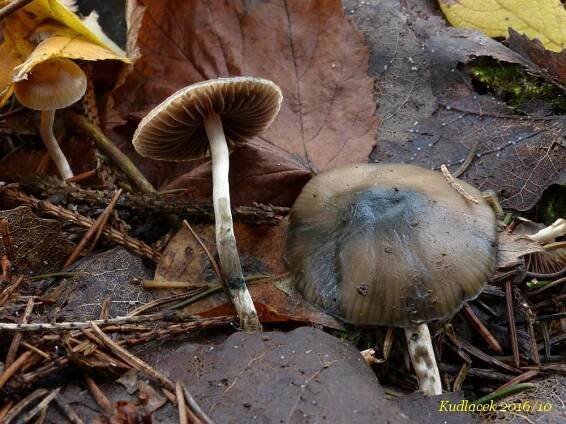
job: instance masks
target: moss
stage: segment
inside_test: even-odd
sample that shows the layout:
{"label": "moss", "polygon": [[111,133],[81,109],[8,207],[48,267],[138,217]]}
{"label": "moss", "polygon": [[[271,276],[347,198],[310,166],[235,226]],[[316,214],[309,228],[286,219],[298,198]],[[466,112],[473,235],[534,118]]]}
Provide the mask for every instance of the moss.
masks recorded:
{"label": "moss", "polygon": [[533,101],[542,101],[550,106],[554,114],[566,114],[566,95],[561,88],[535,75],[529,74],[521,65],[502,62],[486,57],[481,57],[469,63],[470,74],[479,91],[490,92],[511,107],[520,109],[524,105]]}
{"label": "moss", "polygon": [[566,218],[566,185],[552,185],[544,192],[535,209],[535,220],[542,222],[547,225],[551,224],[559,218]]}

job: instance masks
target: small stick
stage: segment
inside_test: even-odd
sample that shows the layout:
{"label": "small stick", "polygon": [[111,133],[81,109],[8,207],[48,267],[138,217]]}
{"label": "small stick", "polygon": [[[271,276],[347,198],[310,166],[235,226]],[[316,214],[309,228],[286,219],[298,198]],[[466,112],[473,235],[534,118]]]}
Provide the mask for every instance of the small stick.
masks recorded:
{"label": "small stick", "polygon": [[187,410],[181,384],[180,381],[177,381],[175,386],[176,392],[177,403],[179,416],[179,424],[189,424],[187,414]]}
{"label": "small stick", "polygon": [[11,14],[24,7],[28,4],[32,2],[34,0],[13,0],[0,10],[0,21]]}
{"label": "small stick", "polygon": [[6,287],[0,294],[0,306],[2,306],[19,287],[23,281],[24,281],[23,276],[19,276],[17,280],[12,284],[11,285]]}
{"label": "small stick", "polygon": [[32,357],[35,353],[28,351],[19,356],[19,358],[14,361],[9,367],[5,368],[2,374],[0,374],[0,390],[4,386],[15,373]]}
{"label": "small stick", "polygon": [[57,404],[59,407],[65,414],[68,419],[71,423],[72,424],[84,424],[84,422],[74,411],[70,406],[63,398],[59,393],[54,399]]}
{"label": "small stick", "polygon": [[71,111],[66,111],[67,115],[74,126],[91,137],[98,149],[116,165],[133,184],[136,188],[145,193],[154,193],[155,189],[149,181],[144,176],[130,159],[118,148],[114,144],[111,140],[107,138],[97,126],[86,117]]}
{"label": "small stick", "polygon": [[203,250],[207,257],[217,277],[221,281],[225,281],[221,272],[219,266],[210,252],[200,238],[192,228],[186,220],[183,220],[183,224],[189,231]]}
{"label": "small stick", "polygon": [[[195,287],[194,283],[183,281],[171,281],[159,279],[155,280],[142,280],[142,286],[147,289],[155,289],[176,288],[185,288],[190,289]],[[208,288],[205,286],[201,287],[198,289]]]}
{"label": "small stick", "polygon": [[80,182],[92,177],[96,176],[96,169],[86,171],[69,178],[64,181],[68,183],[73,182],[75,183]]}
{"label": "small stick", "polygon": [[534,378],[540,374],[541,373],[537,370],[530,370],[513,378],[496,389],[495,391],[499,391],[516,384],[525,382],[530,380]]}
{"label": "small stick", "polygon": [[4,418],[3,424],[8,424],[24,410],[27,406],[33,402],[49,393],[47,389],[42,388],[36,390],[27,396],[15,405]]}
{"label": "small stick", "polygon": [[99,336],[103,343],[107,347],[122,360],[130,365],[134,368],[145,373],[158,381],[169,390],[173,391],[175,390],[175,386],[172,381],[167,378],[140,359],[130,353],[125,349],[113,341],[91,320],[92,329]]}
{"label": "small stick", "polygon": [[468,374],[471,367],[471,363],[469,362],[463,362],[463,363],[454,381],[453,386],[452,388],[454,392],[460,391],[465,380]]}
{"label": "small stick", "polygon": [[518,343],[517,332],[515,321],[513,306],[512,279],[508,279],[505,283],[506,314],[508,320],[510,340],[512,348],[513,356],[513,364],[515,368],[519,368],[520,364],[520,360]]}
{"label": "small stick", "polygon": [[484,340],[491,348],[491,349],[500,354],[504,353],[501,346],[495,337],[480,320],[475,313],[467,303],[464,303],[463,310],[464,314],[468,321],[472,326]]}
{"label": "small stick", "polygon": [[51,356],[45,352],[34,346],[26,342],[22,342],[21,344],[28,349],[33,351],[39,355],[47,360],[51,360]]}
{"label": "small stick", "polygon": [[461,196],[470,201],[476,204],[480,204],[479,200],[467,192],[462,185],[458,183],[454,177],[451,174],[446,165],[442,164],[440,169],[442,173],[451,187],[458,192]]}
{"label": "small stick", "polygon": [[0,421],[1,423],[5,422],[4,419],[7,413],[9,412],[13,405],[13,401],[9,401],[0,408]]}
{"label": "small stick", "polygon": [[9,283],[10,282],[12,277],[11,268],[12,268],[11,263],[8,259],[6,255],[3,255],[0,259],[0,266],[2,271],[2,275],[0,277],[0,282],[5,281]]}
{"label": "small stick", "polygon": [[[10,365],[14,362],[21,340],[23,336],[22,333],[16,333],[13,338],[6,356],[5,363],[6,367]],[[30,298],[28,301],[20,322],[23,324],[27,323],[28,319],[31,314],[34,307],[34,299]]]}
{"label": "small stick", "polygon": [[90,392],[93,398],[100,407],[108,414],[114,414],[114,409],[110,401],[100,389],[96,383],[91,376],[84,372],[83,377]]}
{"label": "small stick", "polygon": [[25,423],[29,422],[31,419],[41,411],[48,407],[52,400],[59,394],[60,388],[58,388],[53,390],[39,403],[31,410],[21,417],[20,422]]}
{"label": "small stick", "polygon": [[81,240],[70,255],[64,265],[63,269],[67,268],[74,263],[88,243],[94,236],[93,247],[99,236],[103,230],[109,217],[117,202],[122,192],[122,188],[115,192],[111,201],[105,209],[94,222],[93,224],[84,235]]}
{"label": "small stick", "polygon": [[130,317],[136,316],[143,312],[156,307],[175,301],[187,298],[192,296],[196,293],[202,292],[202,287],[197,290],[190,290],[184,293],[179,294],[154,300],[139,307],[131,311],[127,316]]}
{"label": "small stick", "polygon": [[191,409],[198,417],[202,421],[206,424],[215,424],[206,413],[202,409],[182,382],[181,384],[185,397]]}

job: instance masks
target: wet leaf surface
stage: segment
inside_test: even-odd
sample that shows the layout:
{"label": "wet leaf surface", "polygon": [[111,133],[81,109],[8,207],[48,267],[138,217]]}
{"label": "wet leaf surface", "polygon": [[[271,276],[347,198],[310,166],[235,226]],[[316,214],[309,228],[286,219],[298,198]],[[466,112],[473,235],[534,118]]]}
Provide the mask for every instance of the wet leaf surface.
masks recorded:
{"label": "wet leaf surface", "polygon": [[[409,2],[406,8],[401,9],[398,0],[381,1],[346,1],[347,9],[353,12],[371,47],[370,72],[379,77],[377,99],[381,116],[380,141],[372,154],[372,159],[377,161],[411,163],[438,170],[444,162],[454,174],[466,162],[461,178],[481,189],[494,189],[499,195],[503,207],[518,210],[527,210],[535,204],[545,188],[552,184],[566,182],[566,148],[564,144],[565,117],[531,117],[518,115],[489,95],[482,95],[475,92],[468,76],[459,68],[459,64],[468,62],[473,57],[486,56],[536,69],[523,58],[495,41],[476,32],[446,27],[442,20],[415,2]],[[393,40],[386,43],[381,40]]]}
{"label": "wet leaf surface", "polygon": [[[0,211],[0,217],[8,220],[10,234],[16,259],[12,264],[13,272],[28,275],[42,274],[59,271],[73,248],[72,244],[62,235],[60,223],[55,220],[39,218],[33,214],[29,208],[21,206],[11,210]],[[0,258],[6,254],[3,244],[0,242]]]}
{"label": "wet leaf surface", "polygon": [[[124,84],[113,91],[114,109],[109,111],[109,126],[129,122],[134,124],[153,107],[179,88],[205,79],[241,75],[251,75],[271,79],[281,87],[284,95],[282,110],[272,125],[257,141],[297,160],[304,171],[320,170],[346,163],[366,161],[375,141],[376,124],[372,91],[373,79],[367,75],[367,50],[362,37],[353,24],[343,13],[340,0],[324,0],[315,2],[271,0],[265,1],[203,1],[137,2],[146,8],[137,37],[137,46],[140,56]],[[251,193],[257,191],[256,181],[248,180],[245,188]],[[277,167],[265,172],[265,179],[277,172]],[[256,161],[251,160],[245,164],[253,170]],[[284,190],[280,176],[278,182],[280,190]],[[156,180],[163,179],[158,175],[148,175]]]}

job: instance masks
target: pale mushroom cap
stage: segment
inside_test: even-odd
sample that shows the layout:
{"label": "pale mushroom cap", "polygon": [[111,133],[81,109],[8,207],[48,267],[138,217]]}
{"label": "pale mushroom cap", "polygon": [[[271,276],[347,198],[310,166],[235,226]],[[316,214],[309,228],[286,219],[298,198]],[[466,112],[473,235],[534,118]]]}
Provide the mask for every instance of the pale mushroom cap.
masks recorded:
{"label": "pale mushroom cap", "polygon": [[79,66],[69,59],[50,59],[34,66],[31,71],[27,79],[14,83],[16,99],[24,106],[36,110],[52,110],[65,108],[73,104],[82,98],[86,91],[87,83],[86,75]]}
{"label": "pale mushroom cap", "polygon": [[288,263],[297,287],[309,301],[320,306],[329,313],[355,325],[382,325],[402,327],[452,316],[465,302],[477,296],[494,270],[496,261],[496,219],[493,210],[482,198],[480,191],[462,181],[458,181],[469,193],[482,200],[479,205],[466,200],[449,185],[441,173],[409,165],[389,164],[385,165],[361,164],[337,168],[316,176],[303,189],[291,210],[286,249]]}
{"label": "pale mushroom cap", "polygon": [[183,88],[172,95],[155,108],[140,122],[133,138],[134,147],[140,155],[156,159],[174,161],[190,160],[206,155],[209,145],[203,122],[209,116],[215,113],[220,115],[225,135],[229,148],[233,148],[236,144],[245,142],[266,129],[271,123],[279,111],[282,100],[282,93],[276,84],[268,80],[249,77],[235,77],[205,81]]}

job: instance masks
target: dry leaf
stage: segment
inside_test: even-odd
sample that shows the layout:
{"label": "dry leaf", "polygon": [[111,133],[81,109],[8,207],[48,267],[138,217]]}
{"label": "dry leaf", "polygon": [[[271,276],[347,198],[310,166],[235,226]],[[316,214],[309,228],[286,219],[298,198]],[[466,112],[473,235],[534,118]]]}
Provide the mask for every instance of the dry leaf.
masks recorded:
{"label": "dry leaf", "polygon": [[27,78],[27,74],[31,71],[34,66],[46,60],[53,58],[65,58],[91,61],[104,60],[118,60],[126,62],[129,60],[124,56],[119,56],[108,49],[92,42],[85,37],[66,27],[58,25],[44,25],[36,29],[36,33],[47,37],[36,47],[28,58],[20,65],[15,70],[12,80],[16,82]]}
{"label": "dry leaf", "polygon": [[366,161],[375,142],[376,122],[374,117],[373,80],[367,74],[368,51],[361,36],[351,21],[345,17],[339,0],[323,0],[311,1],[295,0],[243,1],[203,0],[149,2],[140,0],[137,5],[146,7],[137,36],[136,46],[141,56],[123,84],[113,92],[114,107],[118,117],[110,111],[109,121],[114,125],[120,122],[134,124],[152,108],[179,88],[202,80],[226,76],[249,75],[271,79],[283,89],[284,101],[280,114],[258,142],[263,142],[282,153],[294,156],[307,171],[324,169],[346,163]]}
{"label": "dry leaf", "polygon": [[[249,281],[249,288],[262,323],[292,321],[306,323],[314,323],[333,328],[343,328],[341,323],[303,300],[301,296],[293,291],[279,288],[281,284],[275,279],[286,272],[283,261],[286,227],[287,223],[285,219],[282,224],[275,226],[251,226],[241,223],[235,223],[235,233],[245,278],[265,276],[269,277],[257,282]],[[155,279],[192,282],[196,285],[208,282],[219,283],[213,272],[208,259],[200,246],[186,228],[181,228],[169,243],[162,254],[155,273]],[[186,312],[209,317],[235,314],[233,307],[224,293],[220,292],[188,306]],[[214,239],[214,226],[209,224],[192,226],[211,253],[215,254]],[[159,290],[157,295],[164,296],[180,292],[172,290]]]}
{"label": "dry leaf", "polygon": [[[310,178],[311,174],[298,162],[291,157],[268,145],[262,145],[252,141],[244,145],[231,154],[230,177],[230,184],[231,206],[236,207],[242,205],[251,205],[255,202],[282,206],[292,204],[304,185]],[[186,188],[185,196],[191,199],[210,199],[212,195],[212,168],[209,160],[189,172],[184,174],[165,186],[163,190]],[[254,187],[253,192],[249,187]]]}
{"label": "dry leaf", "polygon": [[492,37],[508,37],[508,29],[512,28],[521,34],[525,35],[530,39],[537,39],[541,41],[545,48],[552,51],[559,52],[566,48],[566,10],[561,0],[439,0],[440,6],[450,23],[457,27],[477,29]]}
{"label": "dry leaf", "polygon": [[508,41],[509,47],[523,56],[529,59],[541,68],[545,75],[559,84],[566,86],[566,48],[560,52],[547,51],[539,40],[531,40],[527,37],[518,33],[512,29],[509,30],[510,35]]}
{"label": "dry leaf", "polygon": [[[0,218],[7,218],[9,225],[9,230],[16,258],[12,264],[14,272],[27,275],[35,275],[59,271],[72,249],[72,244],[62,235],[60,223],[54,220],[39,218],[33,214],[28,207],[21,206],[14,209],[0,212]],[[3,246],[0,242],[0,257],[6,254]]]}

